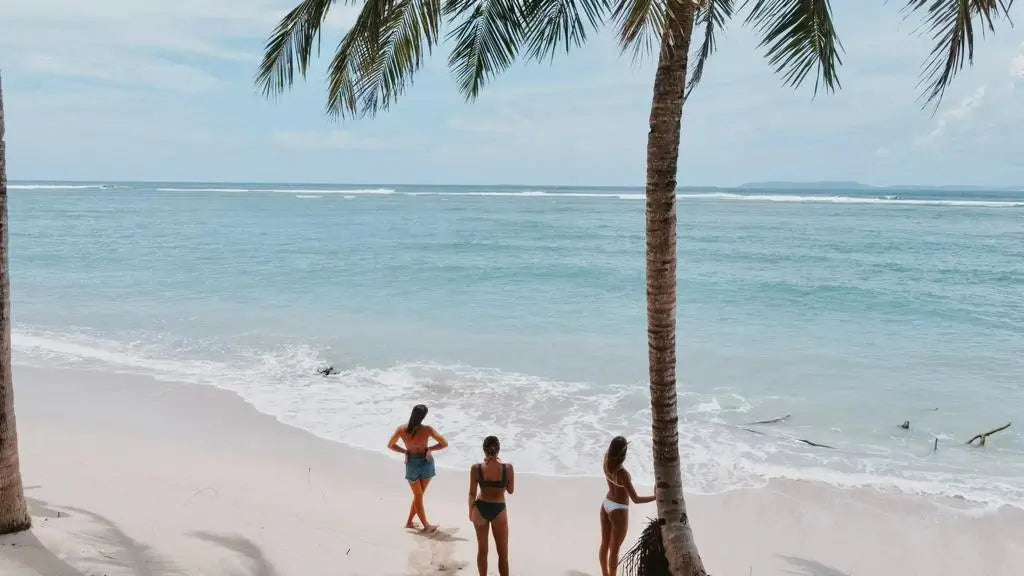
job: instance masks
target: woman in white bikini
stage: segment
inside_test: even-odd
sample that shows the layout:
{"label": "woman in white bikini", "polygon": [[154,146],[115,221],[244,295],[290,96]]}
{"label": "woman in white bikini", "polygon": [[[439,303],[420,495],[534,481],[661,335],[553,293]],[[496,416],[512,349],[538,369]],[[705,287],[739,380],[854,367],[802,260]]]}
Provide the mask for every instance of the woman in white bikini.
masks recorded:
{"label": "woman in white bikini", "polygon": [[629,501],[638,504],[653,502],[656,496],[641,497],[637,495],[630,476],[623,466],[627,454],[628,442],[624,437],[618,436],[612,439],[604,459],[604,470],[608,491],[600,509],[601,534],[600,563],[602,576],[616,576],[619,560],[619,552],[628,530]]}

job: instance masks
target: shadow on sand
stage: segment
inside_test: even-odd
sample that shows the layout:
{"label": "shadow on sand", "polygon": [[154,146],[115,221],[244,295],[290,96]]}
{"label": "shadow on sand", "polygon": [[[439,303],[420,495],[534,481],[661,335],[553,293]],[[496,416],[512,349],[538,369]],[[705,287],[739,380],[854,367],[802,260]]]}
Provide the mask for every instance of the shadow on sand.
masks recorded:
{"label": "shadow on sand", "polygon": [[791,564],[792,568],[789,572],[794,575],[801,576],[849,576],[849,574],[816,561],[798,557],[790,556],[778,556]]}
{"label": "shadow on sand", "polygon": [[231,536],[215,534],[207,532],[198,531],[190,533],[194,537],[215,544],[244,556],[250,562],[251,570],[242,573],[237,576],[280,576],[278,572],[266,557],[261,548],[250,540],[242,536],[236,535]]}
{"label": "shadow on sand", "polygon": [[[28,498],[28,504],[36,528],[48,527],[65,519],[86,520],[69,531],[83,556],[69,559],[83,568],[78,568],[46,547],[32,531],[0,537],[0,560],[29,569],[42,576],[88,576],[113,571],[139,576],[187,576],[186,572],[160,556],[151,548],[133,539],[108,518],[90,511],[74,507],[53,507],[44,501]],[[249,539],[236,535],[223,535],[204,532],[192,532],[192,536],[243,556],[250,565],[249,569],[236,572],[233,576],[280,576],[261,549]]]}
{"label": "shadow on sand", "polygon": [[167,560],[158,556],[153,549],[133,539],[124,532],[113,522],[104,516],[77,507],[64,507],[63,509],[89,518],[100,530],[95,534],[83,534],[83,540],[94,544],[105,564],[112,567],[120,567],[128,570],[136,576],[164,576],[184,573]]}
{"label": "shadow on sand", "polygon": [[[119,568],[135,576],[166,576],[182,574],[173,564],[157,556],[150,548],[131,538],[114,523],[107,518],[89,511],[73,507],[53,508],[44,501],[28,498],[29,509],[37,529],[59,519],[80,516],[90,521],[89,527],[76,536],[96,550],[95,558],[84,558],[83,562],[99,568]],[[46,576],[86,576],[83,572],[47,548],[32,531],[2,537],[1,541],[4,545],[0,551],[0,556],[16,564],[24,566]]]}
{"label": "shadow on sand", "polygon": [[457,573],[467,567],[468,563],[455,560],[455,543],[469,541],[465,538],[456,536],[457,528],[442,528],[434,532],[424,532],[417,530],[409,530],[408,533],[418,537],[420,542],[416,549],[410,552],[408,560],[408,568],[410,576],[443,576]]}
{"label": "shadow on sand", "polygon": [[87,576],[44,547],[32,531],[0,537],[0,559],[17,566],[27,567],[40,575],[51,576]]}

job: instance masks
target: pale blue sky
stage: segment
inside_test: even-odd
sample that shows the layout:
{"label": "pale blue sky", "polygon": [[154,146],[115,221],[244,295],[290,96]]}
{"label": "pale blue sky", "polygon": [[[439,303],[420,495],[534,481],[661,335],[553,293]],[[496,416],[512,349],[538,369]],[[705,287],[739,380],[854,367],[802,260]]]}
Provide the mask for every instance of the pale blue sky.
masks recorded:
{"label": "pale blue sky", "polygon": [[[372,120],[339,123],[323,115],[325,59],[318,63],[308,81],[277,102],[266,102],[251,82],[265,37],[295,0],[4,0],[0,4],[0,66],[4,70],[10,178],[20,179],[160,180],[611,185],[642,185],[652,65],[635,66],[619,54],[609,33],[553,65],[521,65],[491,84],[473,105],[462,102],[446,69],[446,53],[438,52],[392,111]],[[796,91],[782,86],[761,56],[751,35],[738,20],[727,31],[700,87],[686,106],[679,185],[730,185],[762,180],[857,180],[869,183],[1024,185],[1024,9],[1015,5],[1016,30],[1005,24],[977,45],[976,66],[959,77],[936,114],[920,108],[915,83],[929,45],[914,33],[918,20],[901,18],[899,1],[833,0],[839,32],[846,48],[840,93],[813,98],[811,85]],[[354,9],[337,5],[323,46],[334,47]]]}

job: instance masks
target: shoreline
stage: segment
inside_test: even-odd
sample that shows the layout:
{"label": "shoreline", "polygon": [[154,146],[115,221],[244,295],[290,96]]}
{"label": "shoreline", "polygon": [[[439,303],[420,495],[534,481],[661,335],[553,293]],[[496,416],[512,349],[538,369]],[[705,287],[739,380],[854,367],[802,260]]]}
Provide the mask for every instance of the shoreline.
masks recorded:
{"label": "shoreline", "polygon": [[[33,533],[1,538],[0,572],[14,576],[65,576],[84,574],[138,574],[140,565],[154,575],[178,573],[271,576],[296,574],[411,575],[471,572],[476,544],[465,512],[466,473],[441,468],[427,496],[428,514],[443,530],[430,539],[401,529],[410,502],[399,459],[326,440],[259,412],[234,393],[213,387],[163,382],[151,378],[75,370],[26,368],[15,366],[15,386],[23,476],[35,523]],[[1024,563],[1024,546],[1011,536],[1024,528],[1024,512],[1005,508],[979,518],[934,506],[927,498],[795,481],[773,481],[768,487],[687,498],[698,544],[709,571],[716,574],[804,574],[808,576],[909,573],[1011,575]],[[512,571],[525,575],[596,575],[597,508],[605,491],[599,479],[521,474],[517,493],[509,498]],[[631,545],[654,506],[635,506],[625,548]]]}
{"label": "shoreline", "polygon": [[[1005,508],[1024,511],[1024,500],[1013,500],[1010,495],[979,491],[979,478],[972,478],[973,484],[957,484],[955,476],[946,476],[945,481],[931,478],[924,472],[910,477],[896,473],[878,474],[816,466],[744,461],[737,465],[725,458],[721,467],[728,478],[709,479],[684,469],[684,481],[689,481],[685,488],[687,495],[716,496],[736,491],[768,488],[778,482],[804,482],[824,485],[840,490],[866,490],[888,495],[903,495],[928,499],[941,508],[951,508],[970,515],[986,516]],[[79,372],[94,376],[152,380],[160,384],[207,387],[227,392],[251,408],[285,426],[303,431],[319,439],[376,455],[392,456],[380,445],[376,448],[366,445],[367,418],[359,427],[362,436],[353,441],[337,438],[338,430],[317,429],[322,420],[302,420],[311,408],[309,401],[302,404],[291,418],[280,406],[270,406],[260,400],[261,390],[246,391],[214,382],[181,381],[169,373],[150,375],[133,370],[99,366],[68,366],[43,368],[31,362],[16,364],[16,369],[39,371],[58,371]],[[316,392],[347,384],[313,375],[295,377],[301,384],[289,390],[301,403],[305,389],[310,391],[308,397],[316,400]],[[586,473],[554,473],[519,463],[518,471],[548,478],[599,479],[601,475]],[[714,450],[704,445],[693,446],[683,445],[683,461],[687,460],[686,450],[696,449],[692,460],[705,461]],[[391,371],[415,366],[448,367],[442,365],[403,363],[391,368],[355,368],[356,372]],[[858,458],[859,453],[841,448],[836,452],[822,451],[819,455]],[[437,464],[438,469],[459,470],[465,467],[461,461],[454,466],[449,458],[442,458]],[[765,438],[770,438],[785,450],[786,433],[776,434],[766,429]],[[652,477],[648,469],[633,470],[633,477],[650,482]],[[391,434],[393,428],[389,424],[370,437],[375,438]],[[727,432],[743,426],[718,423],[711,424]],[[401,412],[393,417],[395,424],[404,421],[407,415],[404,403]],[[648,450],[649,438],[642,438],[637,443],[643,450]],[[687,431],[694,436],[706,434],[706,429],[695,435],[691,426]],[[309,366],[289,366],[293,368],[314,370]],[[991,461],[998,461],[998,453],[991,453]],[[646,466],[650,458],[645,458],[640,462]],[[451,433],[446,425],[441,432]],[[953,450],[963,448],[958,443]],[[1016,488],[1015,498],[1021,492]],[[471,451],[476,454],[475,443]],[[387,400],[394,400],[394,393]]]}

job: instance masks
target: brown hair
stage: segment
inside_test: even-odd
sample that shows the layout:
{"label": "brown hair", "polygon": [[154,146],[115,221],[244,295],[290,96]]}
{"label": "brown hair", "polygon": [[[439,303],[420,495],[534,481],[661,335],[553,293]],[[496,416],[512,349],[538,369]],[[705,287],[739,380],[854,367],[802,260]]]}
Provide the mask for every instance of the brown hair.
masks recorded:
{"label": "brown hair", "polygon": [[616,436],[611,441],[605,456],[604,463],[604,471],[606,476],[617,472],[622,466],[625,460],[627,454],[628,444],[627,440],[621,436]]}
{"label": "brown hair", "polygon": [[422,427],[422,423],[428,412],[427,406],[419,404],[412,409],[408,423],[406,427],[406,431],[409,436],[414,436],[418,430]]}
{"label": "brown hair", "polygon": [[493,458],[497,457],[500,450],[500,442],[498,438],[492,435],[485,438],[483,442],[483,450],[486,458]]}

